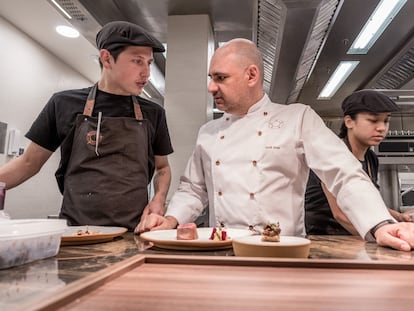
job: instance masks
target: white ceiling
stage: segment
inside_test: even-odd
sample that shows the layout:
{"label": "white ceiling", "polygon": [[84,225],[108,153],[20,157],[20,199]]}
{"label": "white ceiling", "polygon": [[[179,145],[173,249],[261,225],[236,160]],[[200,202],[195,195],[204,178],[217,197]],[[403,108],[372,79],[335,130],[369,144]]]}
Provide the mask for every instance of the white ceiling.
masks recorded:
{"label": "white ceiling", "polygon": [[55,26],[62,25],[72,26],[50,3],[45,0],[0,0],[0,15],[12,24],[59,58],[92,82],[99,80],[100,69],[97,60],[98,51],[91,43],[82,36],[74,39],[62,37],[55,32]]}

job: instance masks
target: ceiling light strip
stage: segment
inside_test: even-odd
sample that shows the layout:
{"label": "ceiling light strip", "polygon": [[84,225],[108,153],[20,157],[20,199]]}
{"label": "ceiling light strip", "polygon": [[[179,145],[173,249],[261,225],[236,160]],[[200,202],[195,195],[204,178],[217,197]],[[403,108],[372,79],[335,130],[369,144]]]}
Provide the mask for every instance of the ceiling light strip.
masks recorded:
{"label": "ceiling light strip", "polygon": [[351,46],[347,53],[350,54],[366,54],[376,41],[381,35],[391,22],[406,2],[406,0],[381,0],[374,11],[371,15],[361,31]]}
{"label": "ceiling light strip", "polygon": [[64,10],[63,7],[60,6],[55,0],[51,0],[52,3],[65,15],[68,19],[72,19],[71,15]]}
{"label": "ceiling light strip", "polygon": [[333,96],[356,67],[359,63],[359,61],[341,61],[335,70],[322,90],[319,95],[317,99],[329,99],[333,97]]}

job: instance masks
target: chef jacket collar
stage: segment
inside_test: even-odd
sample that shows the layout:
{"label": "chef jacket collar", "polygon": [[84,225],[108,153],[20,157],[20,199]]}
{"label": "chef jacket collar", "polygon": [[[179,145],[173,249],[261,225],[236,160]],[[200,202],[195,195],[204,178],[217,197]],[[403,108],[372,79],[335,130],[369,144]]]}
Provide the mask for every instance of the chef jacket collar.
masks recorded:
{"label": "chef jacket collar", "polygon": [[247,114],[253,113],[261,109],[266,102],[270,102],[270,100],[267,94],[265,93],[263,97],[257,102],[251,106],[248,110]]}

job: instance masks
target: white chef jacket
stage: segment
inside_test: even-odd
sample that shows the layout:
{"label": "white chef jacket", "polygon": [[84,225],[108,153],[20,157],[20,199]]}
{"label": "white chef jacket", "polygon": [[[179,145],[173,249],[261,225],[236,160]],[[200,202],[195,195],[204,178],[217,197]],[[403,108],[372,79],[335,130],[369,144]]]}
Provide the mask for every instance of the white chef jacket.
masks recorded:
{"label": "white chef jacket", "polygon": [[247,228],[251,225],[261,228],[264,224],[279,222],[283,235],[305,236],[304,215],[304,196],[310,167],[326,185],[329,190],[337,199],[338,204],[363,238],[372,239],[369,230],[382,221],[392,219],[379,193],[361,167],[360,163],[337,136],[327,127],[319,116],[308,106],[300,104],[283,105],[272,103],[266,94],[262,99],[251,107],[245,116],[225,114],[219,119],[208,122],[200,128],[195,148],[182,177],[177,191],[172,197],[165,215],[175,217],[179,224],[195,221],[205,207],[209,206],[209,219],[211,227],[221,223],[228,227],[239,228]]}

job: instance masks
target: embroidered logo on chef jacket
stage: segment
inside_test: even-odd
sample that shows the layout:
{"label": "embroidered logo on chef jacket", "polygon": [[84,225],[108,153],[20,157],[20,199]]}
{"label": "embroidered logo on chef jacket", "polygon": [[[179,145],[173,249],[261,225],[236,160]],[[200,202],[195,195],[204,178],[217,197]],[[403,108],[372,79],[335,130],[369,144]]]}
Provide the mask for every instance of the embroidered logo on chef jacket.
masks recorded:
{"label": "embroidered logo on chef jacket", "polygon": [[283,121],[275,118],[276,119],[271,119],[268,121],[268,125],[270,129],[277,129],[282,127],[284,123]]}
{"label": "embroidered logo on chef jacket", "polygon": [[[97,131],[89,131],[86,136],[87,145],[88,144],[94,146],[96,145],[96,137]],[[102,134],[100,134],[98,143],[101,143],[103,138]]]}
{"label": "embroidered logo on chef jacket", "polygon": [[[273,117],[267,122],[269,129],[275,130],[278,129],[282,128],[284,125],[284,121],[277,118],[278,117]],[[265,149],[267,150],[272,149],[280,149],[280,146],[271,145],[269,144],[270,145],[265,145]]]}

